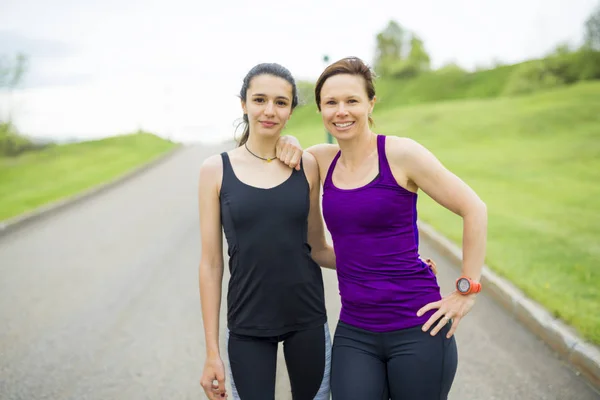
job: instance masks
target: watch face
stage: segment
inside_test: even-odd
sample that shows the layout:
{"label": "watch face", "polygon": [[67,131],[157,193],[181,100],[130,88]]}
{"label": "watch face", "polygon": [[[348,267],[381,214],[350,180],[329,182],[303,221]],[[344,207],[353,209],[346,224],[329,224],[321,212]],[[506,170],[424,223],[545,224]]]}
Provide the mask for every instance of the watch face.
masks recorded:
{"label": "watch face", "polygon": [[460,278],[457,284],[457,286],[458,290],[463,293],[465,293],[469,291],[470,285],[469,281],[465,278]]}

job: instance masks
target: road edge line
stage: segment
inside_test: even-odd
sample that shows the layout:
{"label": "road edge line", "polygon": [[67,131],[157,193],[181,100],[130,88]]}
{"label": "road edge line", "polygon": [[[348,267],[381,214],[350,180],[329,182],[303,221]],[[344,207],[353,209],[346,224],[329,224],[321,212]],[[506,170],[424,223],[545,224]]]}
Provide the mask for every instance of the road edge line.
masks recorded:
{"label": "road edge line", "polygon": [[[573,369],[585,377],[591,386],[600,392],[600,348],[585,340],[576,333],[574,329],[555,317],[551,313],[538,303],[530,299],[519,289],[506,279],[501,277],[490,269],[487,265],[483,265],[481,281],[484,292],[488,294],[514,317],[533,333],[540,338],[565,361],[569,363]],[[461,269],[462,265],[462,251],[457,245],[437,231],[430,225],[420,220],[417,222],[420,236],[427,239],[437,251],[450,259],[454,268]]]}
{"label": "road edge line", "polygon": [[136,167],[109,181],[97,185],[74,195],[43,205],[25,213],[0,221],[0,237],[7,235],[18,230],[31,223],[48,217],[66,209],[92,197],[100,194],[139,175],[164,162],[186,147],[178,143],[175,147],[164,153],[160,154],[149,161]]}

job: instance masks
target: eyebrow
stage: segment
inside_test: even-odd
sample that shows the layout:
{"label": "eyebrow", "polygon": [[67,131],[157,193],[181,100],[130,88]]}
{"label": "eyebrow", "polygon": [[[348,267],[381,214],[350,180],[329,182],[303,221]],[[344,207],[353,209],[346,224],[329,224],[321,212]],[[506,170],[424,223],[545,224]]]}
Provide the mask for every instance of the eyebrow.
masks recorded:
{"label": "eyebrow", "polygon": [[[252,94],[252,97],[269,97],[266,94],[258,93],[254,94]],[[286,96],[277,96],[276,99],[284,99],[289,101],[289,98]]]}
{"label": "eyebrow", "polygon": [[[344,96],[340,96],[343,98],[345,97],[346,99],[355,98],[360,98],[360,96],[355,94],[351,94],[351,95]],[[338,97],[334,96],[327,96],[325,97],[322,98],[328,100],[331,99],[335,99]]]}

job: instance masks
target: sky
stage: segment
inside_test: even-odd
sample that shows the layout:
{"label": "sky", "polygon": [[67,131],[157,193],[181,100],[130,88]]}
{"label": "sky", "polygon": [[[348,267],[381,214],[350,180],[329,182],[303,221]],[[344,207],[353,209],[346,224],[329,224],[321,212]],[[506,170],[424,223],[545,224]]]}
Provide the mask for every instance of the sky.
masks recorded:
{"label": "sky", "polygon": [[512,63],[543,56],[565,41],[577,46],[581,43],[585,21],[600,0],[497,0],[344,1],[334,0],[276,1],[122,0],[0,0],[0,55],[13,56],[20,51],[28,55],[28,69],[20,86],[11,93],[0,91],[0,120],[10,114],[21,133],[56,140],[87,140],[144,129],[181,142],[230,140],[241,111],[238,95],[244,75],[254,65],[261,62],[277,62],[288,68],[297,79],[315,80],[324,68],[323,55],[328,54],[331,62],[352,54],[372,64],[375,47],[375,37],[391,19],[421,37],[435,68],[453,61],[468,69],[493,65],[495,61]]}

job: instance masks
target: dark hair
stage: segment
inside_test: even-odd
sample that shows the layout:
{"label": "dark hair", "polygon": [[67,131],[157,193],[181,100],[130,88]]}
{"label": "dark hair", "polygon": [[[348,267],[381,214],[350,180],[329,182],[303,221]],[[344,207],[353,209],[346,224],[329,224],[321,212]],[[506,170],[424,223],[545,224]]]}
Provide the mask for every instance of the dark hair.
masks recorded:
{"label": "dark hair", "polygon": [[[365,89],[368,96],[369,100],[373,100],[375,96],[375,90],[373,81],[375,77],[375,75],[368,65],[366,64],[360,59],[356,57],[346,57],[332,64],[325,69],[318,79],[315,88],[315,100],[319,111],[321,111],[321,107],[320,103],[321,99],[321,91],[324,84],[327,79],[333,76],[341,74],[346,74],[362,76],[365,82]],[[369,124],[373,124],[372,118],[368,116]]]}
{"label": "dark hair", "polygon": [[[289,70],[282,66],[276,63],[262,63],[255,66],[248,72],[243,81],[243,84],[239,96],[241,100],[246,101],[247,90],[249,89],[252,79],[257,76],[264,75],[270,75],[284,79],[292,85],[292,100],[291,109],[293,110],[298,104],[297,86],[293,77]],[[243,145],[247,142],[249,135],[248,115],[244,113],[242,123],[245,123],[244,131],[238,143],[239,147]]]}

